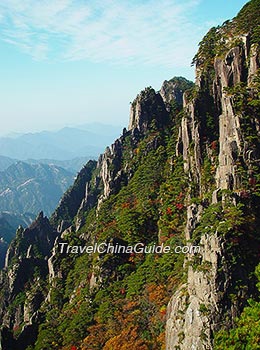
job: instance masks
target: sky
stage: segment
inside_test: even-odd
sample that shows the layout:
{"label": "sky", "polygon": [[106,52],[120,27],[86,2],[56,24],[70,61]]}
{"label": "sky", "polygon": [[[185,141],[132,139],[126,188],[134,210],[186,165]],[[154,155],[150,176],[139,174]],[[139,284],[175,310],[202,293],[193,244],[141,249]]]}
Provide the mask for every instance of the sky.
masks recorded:
{"label": "sky", "polygon": [[240,9],[247,1],[237,0],[108,0],[1,0],[0,5],[0,125],[0,135],[16,132],[31,132],[45,130],[53,130],[66,126],[73,126],[95,122],[123,126],[127,126],[129,117],[129,104],[145,86],[152,86],[158,91],[164,80],[168,80],[175,76],[182,76],[194,81],[194,69],[190,63],[198,48],[198,43],[210,28],[234,17]]}

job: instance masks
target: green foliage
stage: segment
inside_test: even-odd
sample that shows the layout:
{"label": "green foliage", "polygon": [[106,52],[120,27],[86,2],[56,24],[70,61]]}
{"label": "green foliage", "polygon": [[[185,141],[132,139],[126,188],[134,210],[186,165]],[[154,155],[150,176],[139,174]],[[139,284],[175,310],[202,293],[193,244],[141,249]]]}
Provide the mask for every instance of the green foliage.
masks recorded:
{"label": "green foliage", "polygon": [[212,65],[217,52],[217,47],[219,39],[220,41],[221,35],[219,32],[219,27],[214,27],[209,30],[209,31],[204,37],[202,41],[199,44],[199,48],[198,52],[193,59],[192,64],[200,65],[204,65],[204,67]]}
{"label": "green foliage", "polygon": [[217,232],[220,234],[225,235],[232,230],[236,230],[240,225],[242,225],[245,221],[243,210],[244,206],[241,202],[236,206],[227,202],[223,207],[223,203],[219,202],[216,204],[212,204],[205,208],[200,221],[193,233],[193,241],[198,242],[201,236],[205,234],[213,234]]}
{"label": "green foliage", "polygon": [[[216,169],[218,149],[218,115],[209,89],[192,88],[187,99],[193,99],[201,138],[202,162],[201,184],[192,181],[192,174],[185,174],[183,158],[175,155],[180,122],[185,115],[176,104],[172,105],[169,121],[159,127],[153,114],[143,137],[123,136],[122,156],[108,164],[113,175],[118,166],[126,176],[96,211],[96,207],[81,214],[85,220],[85,226],[78,232],[69,232],[63,239],[71,245],[83,245],[95,242],[109,242],[120,238],[130,245],[141,242],[149,246],[161,242],[172,247],[183,244],[187,205],[193,203],[204,207],[193,233],[191,242],[199,243],[202,235],[218,234],[228,256],[224,259],[232,272],[238,266],[249,274],[255,262],[259,230],[252,197],[245,199],[231,191],[220,191],[221,202],[211,204],[212,193],[215,188],[214,176]],[[39,329],[39,334],[34,350],[46,349],[68,349],[76,347],[86,350],[130,349],[150,350],[163,349],[167,305],[175,290],[185,281],[189,264],[202,273],[209,274],[212,268],[211,262],[203,261],[201,255],[195,254],[189,262],[184,264],[184,254],[133,254],[122,256],[114,254],[70,255],[56,253],[54,265],[59,277],[54,279],[49,294],[49,301],[42,304],[41,311],[45,318]],[[253,132],[252,121],[259,113],[259,89],[260,79],[258,75],[251,89],[242,84],[226,91],[232,96],[236,113],[240,115],[243,132],[251,149],[257,148],[257,140]],[[226,23],[223,27],[211,29],[200,44],[199,52],[194,59],[194,63],[201,65],[205,71],[202,77],[205,86],[212,84],[214,58],[227,50],[220,45],[223,30],[227,35],[231,23]],[[72,220],[85,192],[85,183],[90,181],[92,192],[94,188],[95,167],[93,163],[79,175],[74,186],[63,198],[63,203],[53,217],[53,222],[58,223],[62,219]],[[249,301],[250,311],[246,308],[236,330],[221,333],[216,338],[216,344],[228,349],[230,340],[253,347],[257,342],[249,328],[250,320],[254,325],[253,330],[257,334],[255,321],[259,315],[259,305],[254,301]],[[228,292],[228,303],[239,302],[238,291],[245,289],[245,281],[238,279]],[[154,102],[155,91],[148,88],[140,94],[149,105]],[[242,163],[239,157],[241,175],[247,183],[248,166]],[[210,312],[209,307],[201,303],[199,310],[205,317]],[[252,195],[259,189],[252,179]],[[188,88],[186,80],[177,82],[184,89]],[[189,145],[189,153],[194,155],[194,143]],[[257,178],[257,169],[251,168],[254,178]],[[181,331],[178,336],[181,342],[184,335]],[[20,295],[17,302],[25,302]],[[36,278],[40,271],[34,271]]]}
{"label": "green foliage", "polygon": [[246,4],[232,21],[227,21],[221,26],[211,28],[199,44],[199,49],[192,62],[193,66],[195,64],[203,68],[204,73],[209,72],[214,75],[214,69],[213,65],[215,57],[223,57],[232,47],[244,45],[238,35],[249,33],[251,34],[250,40],[251,44],[255,44],[259,45],[260,39],[260,15],[259,17],[260,9],[260,4],[259,0],[251,0]]}
{"label": "green foliage", "polygon": [[[260,301],[256,301],[252,299],[248,299],[248,306],[244,308],[242,313],[239,318],[237,318],[235,327],[228,331],[223,330],[219,332],[215,335],[215,343],[214,350],[235,350],[260,349],[260,322],[259,324],[260,316]],[[258,283],[257,285],[260,291],[260,263],[256,270],[256,275],[258,279]]]}
{"label": "green foliage", "polygon": [[254,43],[259,44],[260,40],[260,31],[259,27],[260,23],[260,15],[259,17],[260,9],[260,1],[258,0],[251,0],[243,7],[235,18],[235,24],[237,33],[245,33],[252,32],[252,37],[251,42]]}
{"label": "green foliage", "polygon": [[188,187],[188,181],[186,176],[183,172],[183,162],[182,157],[178,157],[180,158],[174,160],[174,165],[173,163],[174,170],[169,175],[166,182],[162,184],[160,189],[161,207],[161,213],[159,223],[159,227],[161,231],[161,239],[163,237],[168,238],[172,235],[181,234],[184,228],[186,212],[185,207],[185,197]]}

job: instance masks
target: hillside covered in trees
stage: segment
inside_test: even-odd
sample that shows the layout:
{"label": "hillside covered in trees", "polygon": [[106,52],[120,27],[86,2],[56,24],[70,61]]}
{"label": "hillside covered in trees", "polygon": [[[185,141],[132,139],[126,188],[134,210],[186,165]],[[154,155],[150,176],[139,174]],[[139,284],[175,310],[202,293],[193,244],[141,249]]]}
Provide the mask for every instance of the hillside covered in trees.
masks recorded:
{"label": "hillside covered in trees", "polygon": [[[78,175],[73,186],[66,192],[49,220],[41,212],[33,224],[25,229],[19,229],[7,252],[6,265],[0,276],[0,318],[2,322],[0,343],[3,350],[122,350],[259,349],[260,339],[259,319],[260,315],[259,289],[260,205],[260,176],[259,117],[260,113],[259,26],[260,0],[251,0],[234,19],[210,30],[200,43],[199,49],[193,61],[196,67],[196,84],[179,76],[164,82],[159,92],[149,87],[140,92],[131,105],[129,126],[115,142],[95,161],[88,162]],[[98,253],[86,254],[60,252],[60,242],[73,247],[98,244],[103,242],[127,246],[141,242],[147,246],[163,244],[171,246],[201,246],[200,252],[190,250],[188,254],[167,253],[125,254]]]}

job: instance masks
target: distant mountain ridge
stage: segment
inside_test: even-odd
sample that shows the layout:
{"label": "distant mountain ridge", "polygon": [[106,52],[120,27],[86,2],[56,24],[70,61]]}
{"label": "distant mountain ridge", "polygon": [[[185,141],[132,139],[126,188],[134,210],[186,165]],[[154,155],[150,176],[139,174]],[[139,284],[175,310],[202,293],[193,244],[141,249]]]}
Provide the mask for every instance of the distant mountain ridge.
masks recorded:
{"label": "distant mountain ridge", "polygon": [[[46,159],[28,159],[24,160],[25,163],[32,164],[46,164],[59,166],[72,173],[75,173],[81,170],[81,168],[93,157],[89,157],[87,156],[85,157],[79,157],[71,159],[66,160]],[[0,155],[0,171],[3,171],[13,164],[14,164],[19,161],[19,160],[3,156]]]}
{"label": "distant mountain ridge", "polygon": [[22,214],[26,212],[36,214],[43,209],[49,216],[52,213],[64,191],[72,184],[74,176],[72,173],[58,166],[45,164],[28,164],[19,160],[4,171],[0,172],[0,211],[8,211]]}
{"label": "distant mountain ridge", "polygon": [[16,159],[8,158],[10,157],[2,156],[0,154],[0,171],[2,171],[6,169],[11,165],[17,161]]}
{"label": "distant mountain ridge", "polygon": [[12,242],[11,241],[15,236],[16,229],[21,225],[21,226],[26,227],[30,225],[33,221],[34,220],[36,215],[34,215],[29,213],[19,214],[11,212],[6,211],[2,211],[1,213],[0,211],[0,238],[1,238],[8,243]]}
{"label": "distant mountain ridge", "polygon": [[5,258],[8,247],[8,245],[15,236],[17,228],[20,226],[24,227],[24,228],[28,226],[32,223],[35,218],[35,215],[29,214],[31,213],[20,214],[3,211],[5,212],[0,212],[0,269],[4,266]]}
{"label": "distant mountain ridge", "polygon": [[45,131],[34,133],[19,134],[16,136],[0,137],[0,155],[7,157],[21,160],[32,159],[51,159],[64,160],[82,157],[97,158],[107,144],[111,144],[115,138],[119,136],[122,127],[115,127],[107,125],[97,124],[90,124],[91,131],[87,131],[88,125],[79,126],[78,128],[70,127],[65,127],[57,131]]}

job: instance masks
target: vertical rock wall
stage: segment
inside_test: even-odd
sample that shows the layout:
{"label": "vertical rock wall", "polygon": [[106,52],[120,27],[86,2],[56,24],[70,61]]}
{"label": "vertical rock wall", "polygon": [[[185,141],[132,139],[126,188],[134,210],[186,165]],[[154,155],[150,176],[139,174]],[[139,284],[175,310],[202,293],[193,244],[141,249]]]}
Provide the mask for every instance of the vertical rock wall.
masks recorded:
{"label": "vertical rock wall", "polygon": [[[200,263],[211,267],[205,271],[198,271],[189,263],[187,283],[181,286],[172,297],[167,309],[166,342],[166,350],[200,350],[213,349],[213,334],[219,327],[223,320],[224,315],[229,315],[228,323],[232,324],[234,318],[239,310],[227,303],[229,290],[234,276],[227,265],[224,238],[216,232],[212,235],[206,234],[201,236],[200,243],[202,250]],[[259,66],[259,55],[256,51],[255,45],[250,46],[249,34],[242,36],[244,45],[232,48],[223,58],[215,58],[214,65],[215,76],[213,84],[207,86],[203,80],[203,69],[197,66],[197,77],[196,81],[198,90],[206,90],[213,96],[216,109],[219,113],[218,117],[219,131],[219,145],[218,164],[215,175],[215,189],[212,202],[217,202],[216,192],[223,189],[237,190],[240,186],[240,179],[237,173],[237,155],[244,155],[246,163],[248,159],[246,155],[249,151],[241,131],[239,115],[235,115],[232,97],[225,91],[225,87],[231,87],[238,83],[243,82],[250,84]],[[200,196],[202,191],[201,179],[202,175],[203,151],[202,153],[203,133],[201,127],[202,117],[199,104],[208,104],[207,100],[199,100],[195,97],[189,103],[184,97],[185,115],[182,120],[177,147],[177,155],[182,153],[184,161],[184,171],[188,173],[191,180],[198,185]],[[201,205],[191,204],[187,211],[186,240],[191,239],[195,228],[200,219],[203,209]],[[186,264],[194,257],[190,255],[186,260]],[[208,147],[204,146],[205,151]],[[191,142],[193,146],[191,151]]]}

